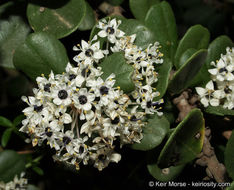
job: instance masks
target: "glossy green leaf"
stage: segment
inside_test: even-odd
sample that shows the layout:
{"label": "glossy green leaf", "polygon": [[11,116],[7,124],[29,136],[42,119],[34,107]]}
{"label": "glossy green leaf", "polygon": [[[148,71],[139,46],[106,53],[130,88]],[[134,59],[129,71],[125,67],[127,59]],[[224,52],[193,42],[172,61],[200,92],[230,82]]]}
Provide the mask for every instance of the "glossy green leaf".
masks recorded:
{"label": "glossy green leaf", "polygon": [[124,31],[126,35],[129,35],[136,34],[136,38],[134,42],[134,44],[142,48],[143,49],[147,48],[148,45],[153,43],[155,40],[155,38],[153,32],[149,30],[146,26],[137,20],[135,19],[126,19],[122,21],[122,23],[119,28],[123,31]]}
{"label": "glossy green leaf", "polygon": [[151,175],[156,179],[160,181],[161,181],[165,182],[170,181],[174,179],[181,173],[185,166],[186,165],[170,166],[172,167],[162,169],[157,166],[157,164],[148,164],[147,167],[148,170]]}
{"label": "glossy green leaf", "polygon": [[6,146],[8,143],[10,139],[12,132],[12,128],[9,128],[5,130],[2,135],[1,139],[1,143],[2,147],[6,147]]}
{"label": "glossy green leaf", "polygon": [[184,64],[185,64],[190,57],[196,52],[198,51],[196,50],[198,49],[190,48],[186,50],[182,55],[179,62],[179,68]]}
{"label": "glossy green leaf", "polygon": [[21,70],[31,78],[33,79],[42,74],[48,75],[52,69],[54,73],[61,73],[64,71],[67,64],[69,60],[67,56],[66,51],[62,43],[53,36],[42,32],[34,33],[28,36],[26,40],[16,51],[13,59],[15,67],[20,70]]}
{"label": "glossy green leaf", "polygon": [[191,161],[201,152],[203,144],[204,136],[205,125],[202,113],[199,109],[193,109],[186,117],[176,128],[170,136],[160,154],[158,159],[158,163],[157,163],[160,168],[167,168],[171,166],[176,166],[181,164],[185,164]]}
{"label": "glossy green leaf", "polygon": [[168,86],[170,74],[172,67],[172,62],[169,60],[171,59],[165,58],[163,63],[161,63],[163,64],[159,66],[158,65],[156,69],[158,73],[158,81],[156,82],[154,87],[155,87],[158,92],[160,92],[160,96],[156,97],[155,101],[156,100],[158,100],[163,97],[166,92]]}
{"label": "glossy green leaf", "polygon": [[6,118],[2,116],[0,116],[0,126],[8,127],[12,127],[13,125],[11,121]]}
{"label": "glossy green leaf", "polygon": [[226,146],[225,153],[224,157],[225,155],[225,162],[224,162],[228,173],[231,178],[234,179],[234,153],[233,149],[234,145],[234,131],[232,131],[232,134],[229,140],[228,141],[227,145]]}
{"label": "glossy green leaf", "polygon": [[181,68],[176,72],[172,78],[172,79],[169,84],[168,90],[172,93],[177,94],[188,87],[193,79],[199,71],[204,63],[206,58],[207,52],[206,50],[198,50],[195,54],[193,54]]}
{"label": "glossy green leaf", "polygon": [[129,4],[131,11],[136,19],[141,20],[139,21],[144,21],[146,15],[151,6],[160,2],[160,0],[129,0]]}
{"label": "glossy green leaf", "polygon": [[30,31],[30,30],[29,26],[25,24],[23,20],[19,17],[17,16],[13,16],[7,21],[1,21],[0,24],[1,31],[0,32],[0,66],[2,66],[8,68],[14,68],[13,61],[13,56],[15,51],[17,47],[25,41],[26,37]]}
{"label": "glossy green leaf", "polygon": [[146,16],[145,21],[145,25],[153,32],[156,39],[156,41],[160,42],[161,46],[162,46],[161,51],[165,56],[172,59],[174,56],[175,51],[177,46],[177,31],[174,14],[169,4],[165,1],[162,2],[151,7]]}
{"label": "glossy green leaf", "polygon": [[127,64],[123,53],[119,52],[118,53],[114,53],[106,58],[105,59],[100,65],[102,68],[103,73],[102,78],[105,79],[113,73],[115,74],[115,78],[116,82],[115,81],[115,86],[120,86],[121,89],[126,92],[130,92],[134,90],[135,88],[135,86],[132,80],[132,76],[134,69],[131,65]]}
{"label": "glossy green leaf", "polygon": [[212,68],[211,64],[210,63],[219,59],[220,59],[221,54],[226,54],[226,47],[232,47],[233,45],[233,44],[232,40],[228,37],[224,35],[218,37],[213,41],[210,44],[208,48],[208,51],[206,61],[204,65],[203,65],[201,69],[198,73],[194,78],[189,86],[191,87],[200,86],[205,87],[205,86],[210,79],[211,79],[210,74],[208,71],[208,69]]}
{"label": "glossy green leaf", "polygon": [[86,13],[84,18],[83,18],[81,23],[78,28],[79,30],[83,31],[92,29],[96,22],[95,18],[94,11],[88,3],[86,1],[85,5],[86,3]]}
{"label": "glossy green leaf", "polygon": [[13,180],[13,179],[15,176],[16,175],[20,176],[21,172],[23,172],[25,169],[25,162],[24,157],[23,157],[16,152],[12,150],[7,150],[0,152],[0,181],[8,182],[9,181]]}
{"label": "glossy green leaf", "polygon": [[204,27],[200,25],[196,25],[191,27],[190,27],[183,37],[180,41],[175,55],[174,63],[176,68],[178,69],[182,66],[180,63],[181,56],[182,56],[184,52],[191,48],[199,50],[201,49],[205,49],[207,48],[209,43],[210,35],[209,31]]}
{"label": "glossy green leaf", "polygon": [[216,115],[222,116],[229,115],[234,116],[234,110],[232,110],[226,109],[221,106],[215,106],[217,107],[211,106],[209,106],[203,110],[205,110],[205,112]]}
{"label": "glossy green leaf", "polygon": [[44,171],[40,168],[36,166],[32,168],[38,175],[44,175]]}
{"label": "glossy green leaf", "polygon": [[21,114],[22,115],[18,115],[18,116],[14,118],[13,123],[14,126],[18,126],[25,117],[25,115]]}
{"label": "glossy green leaf", "polygon": [[35,32],[39,32],[42,31],[56,36],[56,38],[61,38],[67,36],[73,32],[78,28],[81,23],[83,18],[85,17],[86,9],[85,1],[83,0],[73,0],[65,1],[67,0],[58,1],[54,0],[44,1],[33,0],[32,3],[29,3],[27,9],[27,14],[28,20],[32,28]]}
{"label": "glossy green leaf", "polygon": [[141,141],[141,143],[135,143],[130,147],[136,150],[141,150],[145,151],[150,150],[161,144],[162,141],[166,135],[169,129],[170,125],[166,118],[163,116],[158,116],[157,114],[153,114],[155,115],[150,116],[145,126],[143,126],[143,138]]}

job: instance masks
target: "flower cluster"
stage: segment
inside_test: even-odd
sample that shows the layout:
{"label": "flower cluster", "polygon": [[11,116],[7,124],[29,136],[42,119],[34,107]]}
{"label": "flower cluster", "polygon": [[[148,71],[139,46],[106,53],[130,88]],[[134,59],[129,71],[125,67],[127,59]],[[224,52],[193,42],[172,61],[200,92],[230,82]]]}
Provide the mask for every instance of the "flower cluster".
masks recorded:
{"label": "flower cluster", "polygon": [[[114,151],[116,139],[120,141],[120,146],[127,144],[139,143],[142,138],[142,127],[145,123],[142,120],[146,114],[152,114],[156,112],[161,115],[159,111],[162,100],[153,101],[159,94],[153,86],[157,81],[157,74],[153,65],[162,63],[162,55],[158,50],[159,44],[150,45],[145,51],[133,44],[136,35],[129,36],[125,36],[124,32],[118,29],[121,22],[114,19],[109,21],[100,21],[97,27],[101,29],[98,34],[89,42],[82,40],[80,45],[75,46],[73,49],[80,52],[74,59],[78,64],[74,68],[69,62],[64,73],[55,75],[52,71],[47,79],[44,75],[36,78],[38,88],[33,89],[34,96],[26,97],[22,97],[22,100],[30,106],[23,110],[26,117],[22,122],[23,125],[20,131],[30,134],[33,146],[41,145],[45,140],[50,147],[55,149],[56,153],[54,159],[75,165],[78,170],[81,162],[85,165],[92,164],[100,170],[108,166],[109,162],[118,162],[122,156]],[[128,64],[132,65],[135,69],[132,79],[136,86],[135,91],[128,95],[123,92],[119,86],[115,87],[115,76],[113,73],[105,79],[101,78],[103,73],[101,69],[98,65],[103,58],[112,52],[119,52],[123,51]],[[112,45],[105,50],[101,50],[98,36],[104,38]]]}
{"label": "flower cluster", "polygon": [[221,58],[215,62],[211,62],[211,64],[214,68],[208,70],[208,71],[211,75],[212,80],[211,80],[207,83],[205,88],[200,87],[196,87],[196,90],[200,97],[202,105],[203,104],[206,108],[209,104],[212,106],[218,106],[222,104],[223,108],[229,109],[233,109],[234,107],[234,48],[230,49],[228,46],[226,49],[226,53],[225,55],[221,54]]}
{"label": "flower cluster", "polygon": [[14,181],[7,182],[9,183],[0,182],[0,190],[26,190],[27,188],[28,181],[25,177],[24,179],[24,173],[22,173],[19,179],[17,175],[16,175],[13,180]]}

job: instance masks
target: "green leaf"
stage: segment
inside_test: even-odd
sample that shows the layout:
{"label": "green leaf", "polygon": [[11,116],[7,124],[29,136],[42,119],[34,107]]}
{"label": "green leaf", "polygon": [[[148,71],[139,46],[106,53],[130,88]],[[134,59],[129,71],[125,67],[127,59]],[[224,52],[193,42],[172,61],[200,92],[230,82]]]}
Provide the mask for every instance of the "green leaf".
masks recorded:
{"label": "green leaf", "polygon": [[0,126],[8,127],[12,127],[13,125],[11,121],[6,118],[2,116],[0,116]]}
{"label": "green leaf", "polygon": [[131,11],[136,19],[141,20],[139,21],[144,21],[146,15],[151,6],[160,2],[159,0],[130,0],[129,3],[129,4]]}
{"label": "green leaf", "polygon": [[37,76],[42,74],[48,75],[52,69],[54,73],[61,73],[64,71],[67,64],[69,60],[67,56],[66,51],[62,43],[53,36],[40,31],[39,33],[34,33],[28,36],[26,40],[16,51],[13,59],[15,67],[20,70],[21,70],[31,78],[35,80]]}
{"label": "green leaf", "polygon": [[95,19],[94,11],[91,7],[87,2],[85,2],[86,6],[86,13],[84,18],[83,18],[81,23],[78,28],[79,30],[83,31],[92,29],[96,22]]}
{"label": "green leaf", "polygon": [[32,168],[37,174],[42,176],[43,174],[44,176],[44,171],[40,168],[36,166]]}
{"label": "green leaf", "polygon": [[135,86],[132,80],[132,76],[134,69],[131,65],[127,64],[123,53],[119,52],[118,53],[114,53],[106,58],[104,60],[100,65],[102,68],[103,73],[102,77],[104,80],[113,73],[115,74],[115,79],[116,81],[115,86],[120,86],[121,89],[125,92],[130,92],[134,90],[135,88]]}
{"label": "green leaf", "polygon": [[18,46],[24,42],[27,35],[29,34],[30,30],[29,26],[25,24],[23,20],[19,17],[17,16],[13,16],[7,21],[1,21],[0,24],[1,31],[0,32],[0,45],[1,43],[0,50],[0,66],[2,66],[8,68],[14,68],[13,61],[13,56],[15,51]]}
{"label": "green leaf", "polygon": [[18,116],[14,118],[13,123],[13,124],[15,127],[19,125],[25,117],[22,113],[21,115],[18,115]]}
{"label": "green leaf", "polygon": [[83,18],[85,17],[86,9],[85,1],[83,0],[55,1],[57,0],[43,1],[33,0],[32,3],[29,3],[27,9],[27,15],[29,23],[34,31],[37,32],[42,32],[40,31],[46,32],[52,34],[56,36],[56,38],[62,38],[69,35],[77,29],[81,23]]}
{"label": "green leaf", "polygon": [[234,145],[234,131],[233,129],[232,134],[230,138],[227,143],[224,156],[225,156],[225,162],[224,162],[228,173],[231,178],[234,179],[234,153],[233,149]]}
{"label": "green leaf", "polygon": [[145,25],[153,32],[156,39],[156,41],[160,42],[161,46],[162,46],[161,51],[165,56],[172,59],[174,56],[175,51],[177,46],[177,31],[174,14],[169,4],[165,1],[162,2],[151,7],[146,16],[145,21]]}
{"label": "green leaf", "polygon": [[176,128],[170,136],[160,154],[158,159],[158,163],[157,163],[160,168],[167,168],[171,166],[175,166],[188,163],[189,162],[193,160],[199,154],[202,149],[204,137],[204,121],[202,113],[199,109],[193,109],[186,117]]}
{"label": "green leaf", "polygon": [[163,63],[161,64],[163,65],[159,65],[156,69],[158,73],[158,81],[156,82],[154,88],[155,86],[156,90],[160,92],[160,96],[156,97],[155,101],[156,100],[158,100],[163,97],[166,92],[168,86],[170,74],[172,67],[172,63],[170,59],[166,58],[165,58]]}
{"label": "green leaf", "polygon": [[172,79],[169,84],[168,90],[172,93],[177,94],[188,87],[193,79],[199,71],[204,63],[205,63],[206,55],[207,55],[207,51],[202,49],[203,50],[199,50],[190,57],[187,61],[174,75]]}
{"label": "green leaf", "polygon": [[181,173],[185,166],[184,164],[182,165],[175,166],[171,166],[168,168],[166,168],[162,169],[157,166],[157,164],[148,164],[147,167],[148,170],[151,175],[156,179],[160,181],[167,182],[165,181],[170,181],[174,179]]}
{"label": "green leaf", "polygon": [[210,63],[219,59],[220,59],[221,55],[222,54],[226,54],[226,47],[232,47],[233,45],[233,43],[231,39],[227,36],[223,35],[218,37],[213,41],[210,44],[208,48],[208,51],[206,61],[204,65],[203,65],[201,69],[198,73],[194,78],[189,86],[193,87],[196,86],[200,86],[205,87],[205,86],[211,79],[210,74],[208,71],[208,69],[212,68],[211,64]]}
{"label": "green leaf", "polygon": [[207,48],[209,43],[210,35],[209,31],[204,27],[200,25],[196,25],[191,27],[190,27],[183,37],[180,41],[178,45],[177,51],[176,51],[174,63],[176,68],[178,69],[182,66],[180,63],[181,56],[182,56],[185,51],[191,48],[198,50]]}
{"label": "green leaf", "polygon": [[216,115],[222,116],[229,115],[234,116],[234,110],[231,110],[223,108],[223,106],[215,106],[217,107],[211,106],[209,106],[203,110],[205,110],[205,112]]}
{"label": "green leaf", "polygon": [[125,35],[129,35],[136,34],[136,38],[134,42],[134,44],[142,48],[143,49],[147,48],[149,44],[153,44],[151,43],[155,41],[154,33],[151,31],[143,24],[137,20],[135,19],[127,19],[123,20],[119,28],[120,29],[125,32]]}
{"label": "green leaf", "polygon": [[162,141],[166,135],[169,129],[170,125],[166,118],[163,116],[161,116],[161,117],[156,114],[155,114],[151,116],[150,117],[147,122],[147,123],[143,128],[143,138],[140,143],[136,143],[130,146],[134,149],[137,150],[141,150],[145,151],[150,150],[161,144]]}
{"label": "green leaf", "polygon": [[14,179],[15,175],[19,175],[18,176],[25,170],[25,162],[24,157],[20,155],[16,152],[12,150],[6,150],[1,152],[0,153],[0,181],[8,182]]}
{"label": "green leaf", "polygon": [[197,52],[197,49],[191,48],[190,48],[186,50],[182,55],[179,62],[179,68],[186,63],[189,58],[196,52]]}
{"label": "green leaf", "polygon": [[234,181],[233,181],[230,186],[225,189],[227,190],[234,190]]}
{"label": "green leaf", "polygon": [[6,147],[6,146],[8,143],[10,139],[12,131],[12,128],[9,128],[5,130],[2,135],[1,139],[1,143],[2,147]]}

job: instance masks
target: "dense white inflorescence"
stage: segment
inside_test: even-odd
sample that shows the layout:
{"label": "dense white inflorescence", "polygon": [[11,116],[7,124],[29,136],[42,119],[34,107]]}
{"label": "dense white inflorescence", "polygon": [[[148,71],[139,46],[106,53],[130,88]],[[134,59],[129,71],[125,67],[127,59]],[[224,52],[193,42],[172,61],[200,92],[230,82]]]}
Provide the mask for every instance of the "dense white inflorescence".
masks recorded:
{"label": "dense white inflorescence", "polygon": [[213,67],[213,68],[208,70],[208,71],[211,75],[211,80],[206,84],[205,88],[200,87],[196,87],[196,90],[200,98],[201,103],[206,107],[210,105],[213,106],[218,106],[220,105],[224,107],[222,108],[230,109],[230,110],[234,108],[234,48],[230,49],[232,48],[227,47],[226,49],[226,53],[224,56],[222,53],[220,59],[215,62],[210,62]]}
{"label": "dense white inflorescence", "polygon": [[[90,163],[100,170],[106,167],[111,162],[119,162],[122,156],[114,151],[115,141],[118,140],[121,146],[127,144],[140,143],[142,136],[142,126],[146,124],[142,121],[146,114],[154,114],[163,115],[160,111],[163,100],[155,101],[153,100],[160,95],[153,86],[158,80],[157,76],[158,74],[155,70],[155,65],[163,63],[162,55],[159,51],[159,43],[150,44],[147,49],[143,50],[133,43],[137,35],[126,36],[124,32],[119,29],[121,22],[113,19],[108,21],[104,20],[100,21],[97,26],[100,30],[98,34],[89,42],[81,41],[81,45],[77,45],[72,49],[80,53],[73,59],[78,63],[75,67],[68,63],[66,70],[63,74],[54,75],[52,71],[47,79],[44,75],[37,78],[38,88],[33,89],[34,96],[26,97],[25,96],[21,99],[29,105],[23,111],[26,117],[22,122],[23,125],[20,131],[30,134],[33,146],[40,145],[45,141],[52,148],[56,150],[55,159],[74,165],[78,169],[81,162],[85,165]],[[135,68],[132,77],[136,89],[130,94],[126,94],[121,90],[119,86],[115,86],[115,74],[112,74],[104,80],[101,76],[103,72],[101,68],[98,64],[108,55],[115,52],[123,52],[127,63]],[[107,46],[105,50],[101,49],[98,38],[107,38]]]}
{"label": "dense white inflorescence", "polygon": [[28,181],[25,177],[24,179],[24,173],[22,173],[18,179],[18,176],[16,175],[13,180],[7,183],[1,182],[0,180],[0,190],[26,190],[28,185]]}

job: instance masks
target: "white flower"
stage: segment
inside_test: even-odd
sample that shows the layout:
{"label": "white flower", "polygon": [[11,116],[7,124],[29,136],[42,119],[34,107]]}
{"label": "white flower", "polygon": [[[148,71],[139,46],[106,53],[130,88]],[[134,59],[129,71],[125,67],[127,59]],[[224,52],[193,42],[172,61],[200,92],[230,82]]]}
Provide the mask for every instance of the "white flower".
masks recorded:
{"label": "white flower", "polygon": [[117,39],[118,38],[119,38],[123,37],[125,33],[122,31],[118,29],[118,28],[121,23],[121,21],[120,20],[116,21],[115,17],[114,19],[110,20],[107,22],[106,20],[102,20],[98,22],[97,28],[101,29],[101,31],[99,31],[98,36],[100,36],[102,38],[107,37],[107,38],[111,43],[115,43]]}
{"label": "white flower", "polygon": [[56,86],[53,90],[51,95],[53,99],[53,102],[57,105],[67,106],[71,104],[72,103],[71,98],[71,89],[65,84],[60,84]]}
{"label": "white flower", "polygon": [[9,183],[0,182],[0,189],[3,190],[26,190],[28,185],[26,184],[28,184],[28,180],[22,176],[24,176],[24,172],[23,174],[22,172],[19,178],[16,174],[15,176],[13,180],[14,181],[7,182]]}

